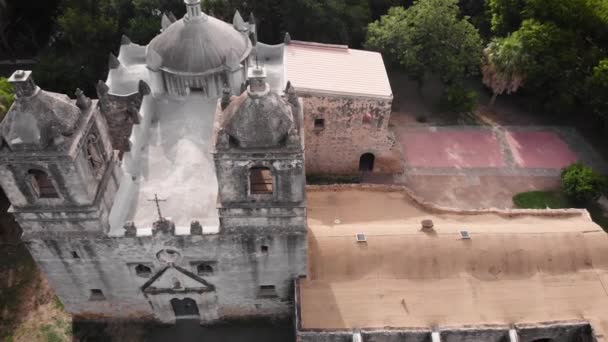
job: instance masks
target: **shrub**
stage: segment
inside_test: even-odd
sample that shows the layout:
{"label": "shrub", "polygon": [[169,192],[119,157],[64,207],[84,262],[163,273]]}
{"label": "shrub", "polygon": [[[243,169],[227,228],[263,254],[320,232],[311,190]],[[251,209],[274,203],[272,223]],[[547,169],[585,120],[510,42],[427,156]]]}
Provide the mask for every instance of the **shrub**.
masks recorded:
{"label": "shrub", "polygon": [[11,85],[6,78],[0,78],[0,120],[1,120],[12,104],[14,100],[14,94],[13,89]]}
{"label": "shrub", "polygon": [[476,92],[472,90],[468,90],[460,86],[456,86],[452,85],[452,86],[447,87],[443,95],[442,103],[445,108],[451,111],[458,113],[465,113],[472,112],[477,104],[477,100],[478,96]]}
{"label": "shrub", "polygon": [[563,169],[561,175],[562,189],[565,195],[575,202],[583,203],[596,201],[600,196],[602,192],[604,184],[604,179],[591,168],[579,163],[575,163]]}

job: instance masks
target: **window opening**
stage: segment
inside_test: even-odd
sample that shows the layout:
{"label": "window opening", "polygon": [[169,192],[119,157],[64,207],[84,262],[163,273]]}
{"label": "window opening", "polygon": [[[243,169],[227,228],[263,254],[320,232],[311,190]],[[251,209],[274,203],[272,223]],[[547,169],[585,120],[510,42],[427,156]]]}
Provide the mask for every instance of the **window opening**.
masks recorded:
{"label": "window opening", "polygon": [[202,263],[197,266],[197,274],[200,276],[208,276],[213,274],[213,268],[212,266],[208,264]]}
{"label": "window opening", "polygon": [[273,179],[272,174],[269,168],[263,167],[254,167],[250,169],[250,194],[264,194],[268,195],[273,193]]}
{"label": "window opening", "polygon": [[90,300],[93,301],[101,301],[106,299],[106,298],[101,289],[91,289],[90,292]]}
{"label": "window opening", "polygon": [[319,118],[318,118],[314,120],[314,129],[319,130],[320,130],[324,129],[325,125],[325,119]]}
{"label": "window opening", "polygon": [[71,253],[73,258],[76,259],[80,259],[80,258],[77,252],[76,251],[72,251]]}
{"label": "window opening", "polygon": [[261,285],[259,289],[259,297],[264,298],[274,298],[278,297],[275,286],[273,285]]}
{"label": "window opening", "polygon": [[43,171],[37,170],[29,170],[28,173],[30,177],[30,181],[33,188],[36,194],[40,198],[59,198],[58,194],[48,174]]}
{"label": "window opening", "polygon": [[262,245],[261,248],[261,252],[264,253],[268,253],[269,249],[270,248],[266,245]]}
{"label": "window opening", "polygon": [[152,272],[151,268],[142,264],[139,264],[135,267],[136,275],[141,277],[148,278],[151,276]]}

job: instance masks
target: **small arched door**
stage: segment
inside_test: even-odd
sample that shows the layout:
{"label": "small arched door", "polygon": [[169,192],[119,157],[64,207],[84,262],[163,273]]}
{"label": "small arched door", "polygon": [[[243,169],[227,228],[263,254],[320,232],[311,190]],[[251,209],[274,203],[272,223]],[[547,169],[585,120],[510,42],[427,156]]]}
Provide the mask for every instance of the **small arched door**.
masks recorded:
{"label": "small arched door", "polygon": [[196,303],[193,299],[189,298],[180,299],[174,298],[170,301],[173,308],[176,318],[176,319],[185,318],[190,318],[194,317],[199,316],[199,311]]}
{"label": "small arched door", "polygon": [[369,172],[373,171],[374,166],[375,158],[374,154],[370,153],[366,153],[362,155],[361,154],[359,165],[359,171],[364,172]]}

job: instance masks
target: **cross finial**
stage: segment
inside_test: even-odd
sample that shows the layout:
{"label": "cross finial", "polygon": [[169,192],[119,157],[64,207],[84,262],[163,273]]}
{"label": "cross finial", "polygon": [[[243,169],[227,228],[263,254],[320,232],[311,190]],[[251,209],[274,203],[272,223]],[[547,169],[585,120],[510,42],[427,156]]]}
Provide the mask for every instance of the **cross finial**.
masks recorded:
{"label": "cross finial", "polygon": [[160,221],[162,222],[166,220],[164,218],[162,215],[160,206],[160,202],[166,202],[166,199],[159,199],[156,193],[155,194],[154,199],[150,199],[147,201],[155,202],[157,209],[159,220]]}

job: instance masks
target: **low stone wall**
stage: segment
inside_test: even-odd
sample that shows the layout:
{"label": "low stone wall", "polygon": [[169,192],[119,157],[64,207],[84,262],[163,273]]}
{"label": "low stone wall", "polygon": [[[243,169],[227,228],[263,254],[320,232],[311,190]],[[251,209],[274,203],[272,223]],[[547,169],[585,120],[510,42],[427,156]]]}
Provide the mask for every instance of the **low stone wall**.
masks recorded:
{"label": "low stone wall", "polygon": [[306,192],[333,191],[349,191],[354,190],[359,191],[382,192],[402,192],[408,196],[413,203],[419,207],[431,213],[442,214],[465,215],[475,215],[494,214],[502,217],[509,218],[526,216],[547,217],[571,217],[584,216],[591,219],[589,213],[584,209],[500,209],[496,208],[478,209],[462,209],[440,206],[425,200],[418,196],[410,189],[403,185],[364,184],[336,184],[332,185],[307,185]]}
{"label": "low stone wall", "polygon": [[[542,339],[549,339],[553,342],[597,342],[590,324],[585,321],[567,321],[565,322],[549,322],[533,324],[516,324],[514,328],[517,333],[517,342],[532,342]],[[448,327],[438,329],[441,342],[513,342],[509,333],[513,327],[504,325],[482,325],[478,326]],[[432,342],[431,329],[419,328],[405,328],[401,329],[391,328],[360,330],[362,342]],[[355,331],[345,330],[302,330],[297,329],[297,342],[352,342]]]}

